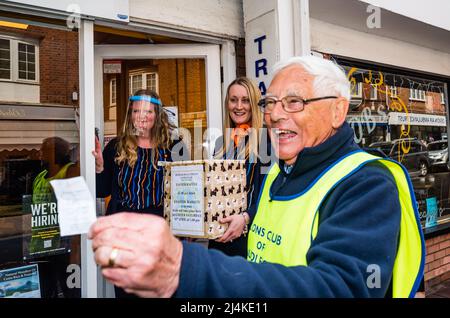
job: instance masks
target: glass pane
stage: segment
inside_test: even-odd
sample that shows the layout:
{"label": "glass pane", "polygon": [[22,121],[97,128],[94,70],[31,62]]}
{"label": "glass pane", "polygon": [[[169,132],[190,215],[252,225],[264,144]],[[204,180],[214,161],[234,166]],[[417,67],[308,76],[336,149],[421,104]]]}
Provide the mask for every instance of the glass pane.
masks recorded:
{"label": "glass pane", "polygon": [[[61,236],[58,217],[60,210],[50,183],[50,179],[62,179],[78,176],[80,168],[79,137],[80,133],[74,108],[78,108],[78,101],[72,101],[72,92],[79,92],[78,77],[72,75],[78,72],[78,53],[67,58],[54,48],[59,46],[78,47],[77,32],[52,29],[41,26],[39,32],[45,40],[40,44],[50,63],[39,70],[43,80],[41,88],[35,85],[18,85],[27,91],[23,94],[1,94],[8,97],[8,104],[0,103],[0,297],[81,298],[81,287],[80,236]],[[18,51],[14,58],[14,74],[0,68],[0,78],[8,78],[11,74],[15,79],[28,80],[37,80],[36,46],[14,41],[14,46]],[[32,38],[37,29],[19,31],[24,38]],[[4,93],[10,84],[0,80],[0,91]],[[6,273],[10,277],[8,290],[4,290]],[[0,41],[0,48],[5,47],[9,49],[9,41]],[[0,49],[1,56],[10,51]],[[25,275],[23,279],[18,278],[18,273]]]}
{"label": "glass pane", "polygon": [[0,39],[0,47],[1,49],[5,49],[9,50],[10,48],[10,41],[5,39]]}
{"label": "glass pane", "polygon": [[157,91],[156,74],[154,73],[147,73],[146,76],[146,85],[147,89],[149,89],[156,92]]}
{"label": "glass pane", "polygon": [[18,53],[19,57],[19,61],[26,62],[26,53],[22,52],[20,52]]}
{"label": "glass pane", "polygon": [[10,61],[5,59],[0,59],[0,69],[2,69],[9,70],[10,68]]}
{"label": "glass pane", "polygon": [[26,63],[24,62],[19,62],[19,71],[26,71]]}
{"label": "glass pane", "polygon": [[35,54],[33,53],[30,54],[29,52],[27,55],[27,61],[29,62],[33,62],[34,64],[35,60]]}
{"label": "glass pane", "polygon": [[0,49],[0,59],[8,59],[9,61],[10,57],[10,51],[8,50]]}
{"label": "glass pane", "polygon": [[138,90],[142,89],[142,75],[133,75],[132,78],[132,94],[133,94]]}
{"label": "glass pane", "polygon": [[35,63],[27,63],[27,71],[30,72],[35,72]]}
{"label": "glass pane", "polygon": [[10,70],[8,70],[0,69],[0,78],[3,79],[10,79]]}
{"label": "glass pane", "polygon": [[26,44],[22,43],[18,43],[18,48],[19,52],[26,52]]}
{"label": "glass pane", "polygon": [[[418,204],[422,225],[428,227],[450,221],[450,173],[447,124],[447,112],[446,105],[441,103],[441,92],[445,90],[445,86],[442,82],[415,77],[385,72],[380,73],[373,70],[360,68],[356,72],[352,71],[352,76],[350,80],[360,82],[370,81],[367,85],[378,85],[379,99],[375,108],[367,95],[360,104],[349,112],[347,120],[354,131],[354,141],[369,152],[378,155],[385,155],[401,163],[407,170],[411,179]],[[391,94],[386,94],[385,89],[391,86]],[[345,67],[348,72],[353,68],[349,65]]]}

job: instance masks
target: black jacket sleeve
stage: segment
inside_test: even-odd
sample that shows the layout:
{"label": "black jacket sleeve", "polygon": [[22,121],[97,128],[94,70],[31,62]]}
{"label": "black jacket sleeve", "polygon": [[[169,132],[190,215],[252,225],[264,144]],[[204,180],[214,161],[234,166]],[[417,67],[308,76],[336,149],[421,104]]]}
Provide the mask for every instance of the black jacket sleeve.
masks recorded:
{"label": "black jacket sleeve", "polygon": [[116,150],[117,140],[113,139],[108,143],[103,151],[104,169],[101,173],[96,173],[96,196],[99,198],[103,198],[108,196],[112,194],[112,183],[114,176],[114,169],[116,165],[114,161],[116,156]]}

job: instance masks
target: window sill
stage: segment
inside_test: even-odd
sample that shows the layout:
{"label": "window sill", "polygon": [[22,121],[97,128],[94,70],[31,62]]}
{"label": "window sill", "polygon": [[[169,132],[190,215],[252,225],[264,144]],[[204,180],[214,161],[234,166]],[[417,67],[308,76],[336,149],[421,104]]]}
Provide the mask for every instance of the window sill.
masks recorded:
{"label": "window sill", "polygon": [[447,222],[428,228],[424,229],[423,231],[425,239],[429,239],[445,234],[450,233],[450,221],[447,221]]}

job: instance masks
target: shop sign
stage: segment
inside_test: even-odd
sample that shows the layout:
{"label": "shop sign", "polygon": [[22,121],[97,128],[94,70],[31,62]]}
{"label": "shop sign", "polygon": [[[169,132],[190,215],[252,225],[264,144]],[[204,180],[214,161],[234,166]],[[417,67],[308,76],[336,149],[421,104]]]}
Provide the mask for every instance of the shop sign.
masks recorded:
{"label": "shop sign", "polygon": [[39,279],[38,264],[33,265],[25,266],[7,269],[0,271],[0,298],[41,298],[40,283]]}
{"label": "shop sign", "polygon": [[446,127],[446,120],[445,116],[432,115],[422,114],[406,113],[391,112],[389,115],[389,125],[405,125],[428,126],[437,126]]}
{"label": "shop sign", "polygon": [[103,63],[103,72],[106,74],[120,74],[121,72],[121,66],[122,64],[120,60],[105,60]]}
{"label": "shop sign", "polygon": [[272,67],[277,60],[277,48],[278,46],[276,36],[275,23],[276,19],[274,9],[250,21],[246,25],[246,61],[247,75],[256,82],[262,94],[265,95],[268,86],[271,80],[271,76],[269,76]]}
{"label": "shop sign", "polygon": [[49,106],[21,105],[0,105],[0,119],[9,120],[23,119],[26,120],[75,120],[75,113],[74,108],[70,107]]}
{"label": "shop sign", "polygon": [[368,123],[378,123],[387,124],[388,122],[388,117],[385,115],[376,115],[366,116],[362,114],[360,115],[348,115],[346,118],[347,122]]}
{"label": "shop sign", "polygon": [[48,183],[48,189],[42,189],[37,186],[39,177],[44,175],[48,172],[45,170],[38,175],[33,183],[33,195],[24,195],[22,199],[23,203],[23,210],[25,214],[31,214],[31,237],[25,237],[23,246],[24,260],[29,259],[46,256],[66,253],[69,251],[70,241],[61,238],[59,226],[57,203],[52,197],[50,186]]}

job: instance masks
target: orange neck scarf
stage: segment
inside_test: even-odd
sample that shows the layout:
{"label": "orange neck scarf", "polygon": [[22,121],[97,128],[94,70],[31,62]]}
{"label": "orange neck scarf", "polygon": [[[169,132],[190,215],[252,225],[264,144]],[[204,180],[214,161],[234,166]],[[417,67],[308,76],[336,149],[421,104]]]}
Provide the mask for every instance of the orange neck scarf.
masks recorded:
{"label": "orange neck scarf", "polygon": [[231,137],[234,141],[235,146],[238,146],[240,139],[241,138],[246,136],[247,135],[247,131],[251,126],[251,125],[246,123],[244,124],[240,124],[233,128],[231,135]]}

